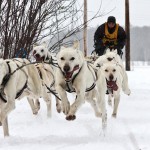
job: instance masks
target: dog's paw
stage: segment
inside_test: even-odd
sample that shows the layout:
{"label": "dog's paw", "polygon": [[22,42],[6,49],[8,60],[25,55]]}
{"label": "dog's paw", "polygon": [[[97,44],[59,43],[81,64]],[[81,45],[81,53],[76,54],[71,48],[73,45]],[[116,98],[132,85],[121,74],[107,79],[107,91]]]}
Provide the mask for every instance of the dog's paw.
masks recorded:
{"label": "dog's paw", "polygon": [[115,113],[113,113],[112,116],[113,118],[117,118],[117,114]]}
{"label": "dog's paw", "polygon": [[125,91],[124,89],[124,93],[129,96],[131,94],[131,90],[130,89],[126,89]]}
{"label": "dog's paw", "polygon": [[38,113],[39,112],[35,110],[34,112],[33,110],[33,115],[37,115]]}
{"label": "dog's paw", "polygon": [[100,112],[96,112],[95,115],[97,117],[101,117],[102,115],[102,113]]}
{"label": "dog's paw", "polygon": [[76,118],[76,116],[74,115],[67,115],[66,118],[66,120],[70,121],[71,120],[75,120]]}

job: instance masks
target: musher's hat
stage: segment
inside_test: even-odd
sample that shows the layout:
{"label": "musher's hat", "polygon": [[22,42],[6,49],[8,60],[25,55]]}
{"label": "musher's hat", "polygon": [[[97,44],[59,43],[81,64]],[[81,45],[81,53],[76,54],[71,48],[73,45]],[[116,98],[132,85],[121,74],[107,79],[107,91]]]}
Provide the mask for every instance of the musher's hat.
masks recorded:
{"label": "musher's hat", "polygon": [[111,22],[116,24],[116,18],[113,16],[109,16],[107,20],[108,24],[109,23]]}

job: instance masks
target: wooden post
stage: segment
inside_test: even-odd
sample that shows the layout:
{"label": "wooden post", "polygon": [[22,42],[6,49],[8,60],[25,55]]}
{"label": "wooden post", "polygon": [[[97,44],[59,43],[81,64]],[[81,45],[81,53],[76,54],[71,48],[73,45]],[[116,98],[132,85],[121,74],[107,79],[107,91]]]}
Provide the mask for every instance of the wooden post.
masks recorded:
{"label": "wooden post", "polygon": [[129,11],[129,0],[125,0],[125,29],[127,36],[127,38],[125,50],[125,54],[126,66],[125,66],[127,71],[130,71],[130,26]]}
{"label": "wooden post", "polygon": [[87,0],[84,0],[84,27],[83,38],[84,42],[83,40],[84,44],[84,56],[87,56]]}

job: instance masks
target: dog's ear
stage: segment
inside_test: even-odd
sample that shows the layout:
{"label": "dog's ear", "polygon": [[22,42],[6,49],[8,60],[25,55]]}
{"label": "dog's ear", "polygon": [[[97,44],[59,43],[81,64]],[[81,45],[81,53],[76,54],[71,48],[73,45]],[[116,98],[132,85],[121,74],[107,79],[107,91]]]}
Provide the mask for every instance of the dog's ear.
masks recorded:
{"label": "dog's ear", "polygon": [[79,47],[80,45],[78,40],[76,40],[75,42],[74,40],[73,47],[75,49],[79,49]]}
{"label": "dog's ear", "polygon": [[44,41],[41,45],[45,47],[47,47],[47,43]]}
{"label": "dog's ear", "polygon": [[60,51],[66,49],[66,47],[65,46],[61,46],[60,49]]}
{"label": "dog's ear", "polygon": [[110,51],[109,47],[107,50],[106,48],[106,53],[110,52]]}
{"label": "dog's ear", "polygon": [[39,44],[35,43],[34,42],[33,47],[39,46]]}
{"label": "dog's ear", "polygon": [[116,48],[113,52],[116,54],[117,54],[117,50]]}

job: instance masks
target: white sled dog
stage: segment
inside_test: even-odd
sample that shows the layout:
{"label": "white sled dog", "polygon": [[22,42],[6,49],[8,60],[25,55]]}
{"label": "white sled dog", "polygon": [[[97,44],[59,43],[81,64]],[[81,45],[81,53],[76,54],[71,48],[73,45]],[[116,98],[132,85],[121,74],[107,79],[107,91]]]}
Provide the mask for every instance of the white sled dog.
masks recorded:
{"label": "white sled dog", "polygon": [[[10,59],[6,60],[0,59],[0,69],[1,67],[0,76],[0,124],[3,126],[4,136],[9,136],[9,132],[7,118],[8,114],[14,109],[15,109],[15,99],[19,97],[26,88],[28,88],[35,95],[39,97],[42,90],[42,84],[36,68],[34,65],[27,65],[27,66],[20,69],[15,72],[14,72],[18,67],[17,63],[14,61]],[[18,61],[22,62],[22,64],[26,64],[31,63],[26,59],[19,59],[18,57]]]}
{"label": "white sled dog", "polygon": [[123,77],[122,75],[120,66],[116,63],[109,62],[105,63],[104,63],[98,71],[97,74],[98,77],[97,86],[102,99],[105,99],[105,94],[107,89],[109,93],[108,99],[109,105],[112,105],[112,101],[113,97],[114,99],[113,111],[112,116],[115,117],[117,116],[117,112],[120,99],[120,92],[122,88]]}
{"label": "white sled dog", "polygon": [[122,89],[123,91],[126,95],[130,95],[131,94],[131,90],[129,88],[128,81],[128,77],[126,72],[122,61],[120,57],[117,53],[117,50],[111,51],[108,49],[107,49],[105,54],[101,56],[94,62],[94,66],[97,68],[100,68],[101,65],[108,62],[117,63],[120,67],[120,71],[123,77],[122,85]]}
{"label": "white sled dog", "polygon": [[[39,95],[41,96],[39,97],[37,95],[33,95],[35,94],[27,88],[28,89],[25,89],[23,93],[18,99],[22,99],[25,95],[26,96],[29,103],[31,107],[33,114],[37,115],[40,108],[40,103],[39,99],[41,97],[43,98],[46,103],[47,107],[47,116],[50,117],[51,117],[51,103],[52,99],[51,94],[49,90],[46,88],[51,88],[51,90],[55,91],[53,90],[56,90],[52,87],[54,87],[55,80],[54,82],[54,76],[52,68],[48,65],[50,64],[39,63],[35,64],[35,66],[38,72],[37,76],[38,75],[39,75],[42,83],[42,88]],[[60,112],[61,110],[60,106],[58,107],[57,105],[57,112]]]}
{"label": "white sled dog", "polygon": [[[96,76],[93,67],[88,64],[87,61],[86,62],[82,53],[79,49],[79,45],[78,41],[75,41],[73,47],[61,47],[60,51],[57,55],[57,60],[59,68],[56,69],[56,89],[62,101],[62,109],[65,115],[67,120],[74,120],[76,117],[76,113],[78,109],[85,101],[86,100],[90,103],[94,110],[96,116],[105,116],[105,109],[101,109],[101,113],[94,98],[98,99],[97,91],[95,87],[96,80]],[[70,103],[68,100],[67,96],[67,92],[75,92],[76,94],[76,98],[72,105],[70,107]],[[105,122],[101,124],[105,125]]]}
{"label": "white sled dog", "polygon": [[[47,73],[47,75],[49,79],[49,82],[45,82],[47,83],[51,82],[53,80],[55,82],[53,78],[54,74],[55,66],[54,68],[53,64],[47,64],[42,62],[48,62],[52,60],[53,58],[54,60],[54,55],[52,55],[48,50],[47,45],[44,41],[41,45],[33,45],[33,55],[37,62],[41,62],[43,67],[41,67],[41,65],[36,68],[38,68],[38,72],[44,73],[43,72]],[[34,100],[33,98],[32,100],[30,99],[29,103],[30,103],[32,107],[31,107],[32,109],[33,107],[32,112],[33,110],[34,109],[34,114],[36,114],[39,108],[40,103],[38,99]],[[60,101],[56,96],[56,108],[58,113],[62,112],[61,111]],[[55,91],[55,83],[51,88],[51,90]],[[48,81],[48,80],[46,77],[42,80]],[[35,107],[34,105],[35,102]],[[56,61],[56,58],[55,59]]]}
{"label": "white sled dog", "polygon": [[116,50],[115,51],[111,51],[107,50],[105,55],[101,56],[95,61],[94,65],[97,69],[98,70],[97,73],[98,79],[97,84],[98,90],[101,96],[101,99],[105,99],[105,94],[107,89],[108,90],[109,98],[108,96],[108,101],[109,105],[112,105],[112,98],[114,98],[114,107],[112,115],[114,117],[118,116],[117,115],[117,111],[120,99],[120,94],[121,88],[125,94],[130,95],[131,92],[128,86],[128,78],[125,70],[121,59]]}
{"label": "white sled dog", "polygon": [[39,62],[46,61],[50,60],[52,56],[50,52],[48,50],[47,45],[44,41],[41,45],[36,45],[38,44],[33,45],[33,55],[37,62],[38,61]]}

